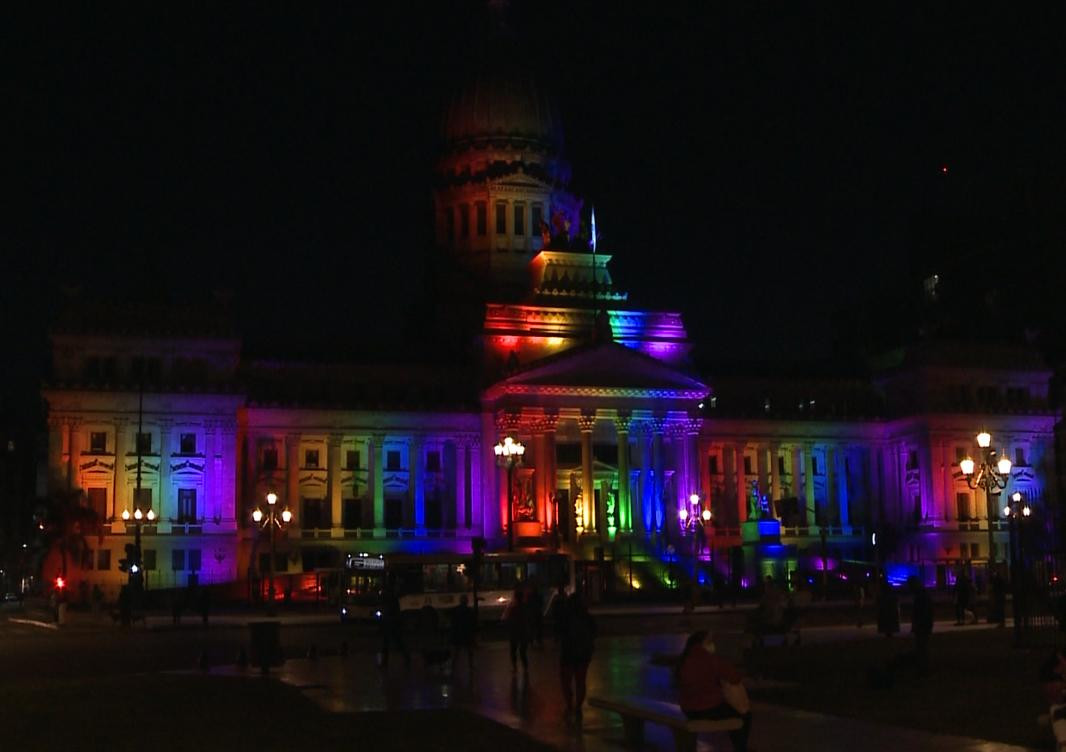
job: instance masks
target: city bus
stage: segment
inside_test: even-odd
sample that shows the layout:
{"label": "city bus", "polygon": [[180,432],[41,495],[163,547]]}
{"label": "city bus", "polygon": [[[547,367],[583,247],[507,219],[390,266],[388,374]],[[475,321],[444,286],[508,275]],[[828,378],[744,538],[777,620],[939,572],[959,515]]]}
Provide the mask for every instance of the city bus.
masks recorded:
{"label": "city bus", "polygon": [[[348,556],[344,572],[340,612],[341,622],[379,619],[381,615],[381,597],[387,586],[394,587],[402,612],[415,612],[427,605],[437,609],[448,609],[458,604],[460,595],[467,594],[472,605],[473,580],[470,573],[471,556],[460,554],[360,554]],[[484,554],[478,589],[479,618],[498,618],[512,599],[516,585],[533,583],[543,592],[546,602],[561,583],[572,593],[574,586],[574,567],[569,555],[549,552]]]}

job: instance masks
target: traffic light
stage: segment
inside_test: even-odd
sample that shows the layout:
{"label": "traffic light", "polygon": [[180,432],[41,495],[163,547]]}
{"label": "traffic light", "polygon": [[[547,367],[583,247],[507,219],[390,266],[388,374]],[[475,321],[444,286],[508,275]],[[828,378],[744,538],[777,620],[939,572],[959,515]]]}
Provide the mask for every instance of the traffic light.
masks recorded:
{"label": "traffic light", "polygon": [[65,589],[66,585],[65,579],[61,576],[57,576],[54,581],[56,590],[61,592]]}

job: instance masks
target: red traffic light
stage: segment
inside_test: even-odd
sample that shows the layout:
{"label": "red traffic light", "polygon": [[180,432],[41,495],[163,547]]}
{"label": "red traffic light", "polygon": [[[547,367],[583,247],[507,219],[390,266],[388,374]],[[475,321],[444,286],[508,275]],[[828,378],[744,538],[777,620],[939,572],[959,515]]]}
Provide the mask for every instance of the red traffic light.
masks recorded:
{"label": "red traffic light", "polygon": [[61,576],[57,576],[55,579],[55,586],[57,590],[62,590],[66,587],[66,583],[65,579]]}

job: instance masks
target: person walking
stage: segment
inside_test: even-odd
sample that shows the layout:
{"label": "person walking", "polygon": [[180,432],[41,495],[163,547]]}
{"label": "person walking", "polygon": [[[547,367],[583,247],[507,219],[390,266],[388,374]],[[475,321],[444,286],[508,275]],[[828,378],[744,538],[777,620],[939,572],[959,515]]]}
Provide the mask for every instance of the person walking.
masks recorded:
{"label": "person walking", "polygon": [[679,693],[679,704],[683,713],[691,720],[722,720],[736,718],[742,721],[742,728],[728,732],[734,752],[746,752],[752,721],[750,705],[742,683],[742,675],[734,666],[716,654],[716,647],[710,631],[700,630],[693,633],[688,639],[679,661],[676,675]]}
{"label": "person walking", "polygon": [[452,608],[450,616],[450,641],[453,651],[453,665],[459,661],[460,654],[465,652],[469,671],[472,675],[474,667],[474,650],[476,635],[476,625],[473,611],[468,605],[468,597],[464,594],[460,596],[458,605]]}
{"label": "person walking", "polygon": [[929,643],[933,627],[933,606],[931,598],[927,590],[918,578],[913,576],[908,579],[909,588],[913,596],[911,622],[911,632],[914,643],[914,661],[916,669],[919,675],[924,675],[928,673],[929,665]]}
{"label": "person walking", "polygon": [[505,612],[503,617],[508,633],[512,671],[517,671],[518,660],[520,657],[523,670],[528,672],[528,659],[527,652],[529,637],[529,621],[525,598],[525,590],[519,585],[514,592],[512,600]]}
{"label": "person walking", "polygon": [[583,597],[575,592],[569,598],[563,614],[563,625],[560,649],[560,679],[564,698],[565,712],[568,716],[573,713],[576,721],[580,722],[586,693],[587,672],[594,652],[594,644],[597,632],[596,622],[589,612]]}

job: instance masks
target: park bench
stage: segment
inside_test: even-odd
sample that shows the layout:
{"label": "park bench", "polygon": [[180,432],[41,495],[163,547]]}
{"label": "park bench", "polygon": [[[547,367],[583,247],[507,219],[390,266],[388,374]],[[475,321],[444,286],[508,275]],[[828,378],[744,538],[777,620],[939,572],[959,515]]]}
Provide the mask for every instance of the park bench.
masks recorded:
{"label": "park bench", "polygon": [[589,706],[619,714],[622,719],[624,732],[627,742],[636,749],[643,748],[643,729],[646,722],[667,726],[673,733],[677,752],[695,752],[698,733],[725,732],[740,729],[743,723],[738,719],[710,720],[689,720],[676,704],[639,697],[610,698],[602,697],[589,697]]}

